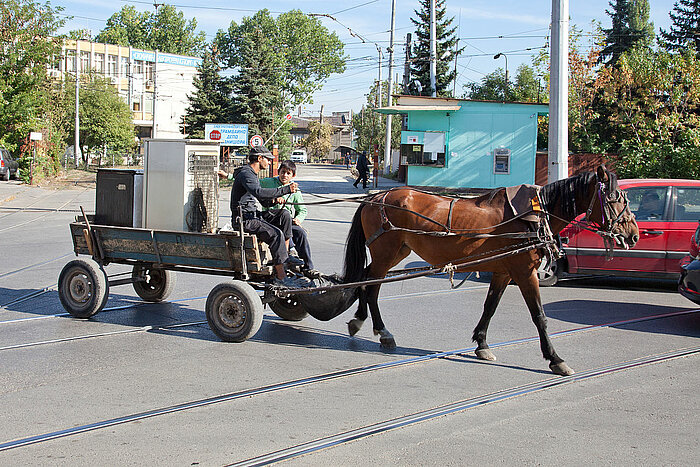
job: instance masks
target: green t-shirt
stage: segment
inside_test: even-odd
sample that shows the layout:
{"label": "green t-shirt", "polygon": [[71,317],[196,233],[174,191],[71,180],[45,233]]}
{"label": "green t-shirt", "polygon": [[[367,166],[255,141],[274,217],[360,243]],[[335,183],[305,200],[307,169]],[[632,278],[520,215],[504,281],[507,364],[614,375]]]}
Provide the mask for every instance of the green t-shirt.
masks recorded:
{"label": "green t-shirt", "polygon": [[[263,207],[263,210],[272,209],[279,209],[283,208],[288,210],[290,212],[292,219],[297,219],[300,224],[307,216],[307,209],[304,203],[301,191],[298,190],[297,192],[288,194],[283,196],[285,200],[285,204],[276,204],[269,208]],[[262,188],[276,188],[282,186],[282,183],[278,177],[270,177],[266,178],[260,179],[260,184]]]}

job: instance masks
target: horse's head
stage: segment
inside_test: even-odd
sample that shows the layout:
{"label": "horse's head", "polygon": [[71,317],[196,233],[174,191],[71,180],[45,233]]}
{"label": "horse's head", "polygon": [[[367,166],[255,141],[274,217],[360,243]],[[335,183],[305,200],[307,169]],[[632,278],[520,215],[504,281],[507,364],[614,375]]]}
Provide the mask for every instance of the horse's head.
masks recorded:
{"label": "horse's head", "polygon": [[586,215],[588,220],[598,225],[602,235],[611,238],[621,247],[625,249],[632,248],[639,239],[639,230],[635,219],[629,208],[629,204],[626,193],[618,187],[616,175],[606,169],[605,165],[600,165],[596,171],[596,183]]}

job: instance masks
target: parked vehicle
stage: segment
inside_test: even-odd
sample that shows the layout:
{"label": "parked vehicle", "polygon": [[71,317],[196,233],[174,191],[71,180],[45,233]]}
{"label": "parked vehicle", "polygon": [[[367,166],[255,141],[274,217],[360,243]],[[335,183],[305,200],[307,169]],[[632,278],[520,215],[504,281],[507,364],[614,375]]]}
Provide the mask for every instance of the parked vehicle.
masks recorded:
{"label": "parked vehicle", "polygon": [[700,304],[700,222],[694,234],[691,238],[689,252],[689,260],[682,262],[680,270],[681,272],[678,285],[678,290],[680,294],[697,304]]}
{"label": "parked vehicle", "polygon": [[302,149],[296,149],[292,151],[290,158],[291,161],[297,163],[303,163],[303,164],[307,163],[307,159],[308,159],[306,151]]}
{"label": "parked vehicle", "polygon": [[562,248],[565,256],[549,267],[542,267],[539,273],[540,285],[546,286],[553,285],[564,275],[606,275],[668,279],[679,279],[679,263],[687,254],[687,240],[693,235],[700,220],[700,180],[664,179],[628,179],[619,181],[619,185],[627,194],[631,210],[635,215],[640,230],[640,239],[633,249],[627,250],[616,248],[612,260],[607,261],[602,238],[596,234],[578,227],[573,223],[560,233]]}
{"label": "parked vehicle", "polygon": [[8,150],[4,148],[0,148],[0,179],[7,181],[12,177],[16,178],[18,169],[18,163],[11,155]]}

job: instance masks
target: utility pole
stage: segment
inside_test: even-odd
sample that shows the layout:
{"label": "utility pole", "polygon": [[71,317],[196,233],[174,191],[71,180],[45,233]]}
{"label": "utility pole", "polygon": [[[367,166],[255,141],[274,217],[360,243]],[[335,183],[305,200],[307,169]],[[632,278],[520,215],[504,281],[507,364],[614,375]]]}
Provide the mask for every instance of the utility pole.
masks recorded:
{"label": "utility pole", "polygon": [[436,54],[437,56],[436,47],[436,25],[435,0],[430,0],[430,55],[429,59],[430,69],[430,83],[432,90],[432,96],[436,98]]}
{"label": "utility pole", "polygon": [[459,38],[456,39],[455,50],[455,55],[454,72],[455,74],[453,86],[453,93],[452,98],[456,97],[457,74],[457,70],[458,52],[459,48],[458,47],[459,42]]}
{"label": "utility pole", "polygon": [[80,48],[79,41],[76,39],[76,48],[75,55],[76,63],[75,75],[76,79],[75,86],[75,123],[74,146],[74,162],[75,168],[79,168],[79,149],[80,145],[79,132],[80,123],[79,118],[79,83],[80,61]]}
{"label": "utility pole", "polygon": [[548,176],[549,183],[569,177],[568,170],[568,57],[569,23],[569,0],[552,0],[552,28],[551,45],[552,53],[551,57],[549,119]]}
{"label": "utility pole", "polygon": [[[387,105],[391,106],[392,90],[392,72],[393,64],[394,44],[395,12],[396,0],[392,0],[391,26],[390,33],[389,59],[388,70],[388,80],[387,101]],[[386,120],[386,133],[384,157],[384,169],[386,174],[391,162],[391,147],[392,125],[392,115],[387,113]]]}
{"label": "utility pole", "polygon": [[405,60],[403,82],[403,94],[409,95],[410,77],[410,71],[411,49],[411,40],[412,36],[411,33],[407,33],[406,39],[405,54],[406,55]]}
{"label": "utility pole", "polygon": [[[153,75],[153,109],[152,120],[153,124],[152,137],[155,138],[157,137],[157,121],[156,117],[157,105],[157,72],[158,54],[158,50],[155,50],[155,57],[152,71]],[[158,7],[156,5],[156,12]]]}

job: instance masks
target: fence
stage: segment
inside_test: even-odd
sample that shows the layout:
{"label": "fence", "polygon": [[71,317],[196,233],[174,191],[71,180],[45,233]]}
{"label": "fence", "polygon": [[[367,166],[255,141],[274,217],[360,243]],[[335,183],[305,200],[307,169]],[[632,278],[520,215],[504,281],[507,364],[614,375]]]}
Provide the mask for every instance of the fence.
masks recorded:
{"label": "fence", "polygon": [[[582,154],[570,154],[568,162],[570,176],[583,172],[594,171],[598,165],[605,164],[608,169],[614,169],[614,163],[616,158],[616,154],[593,154],[586,153]],[[536,155],[535,174],[535,184],[540,185],[544,185],[548,183],[548,153],[539,151]]]}

